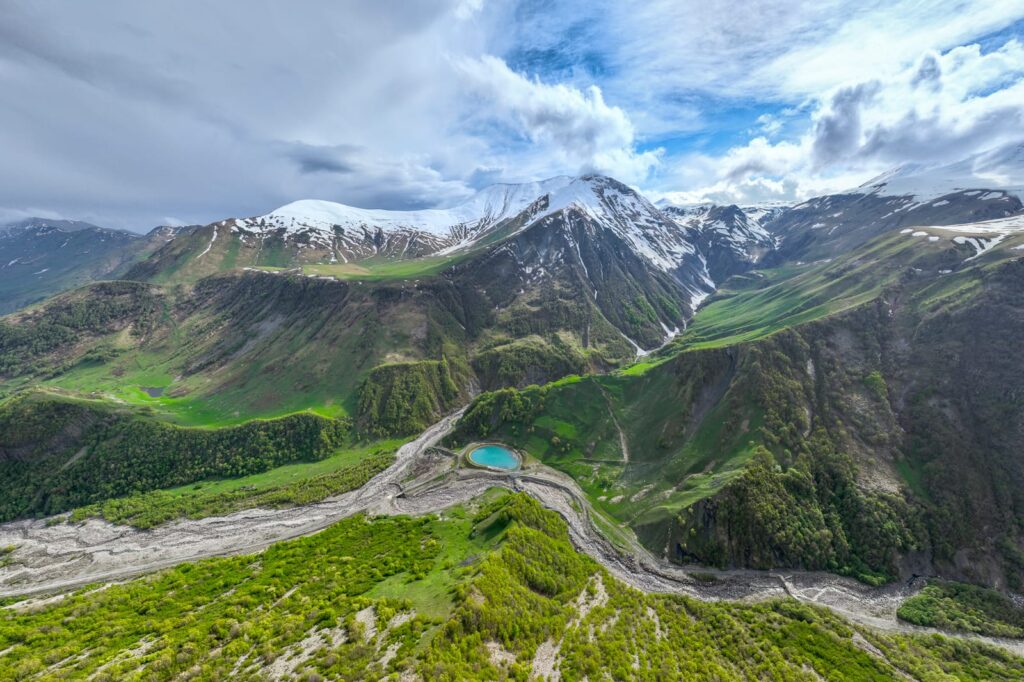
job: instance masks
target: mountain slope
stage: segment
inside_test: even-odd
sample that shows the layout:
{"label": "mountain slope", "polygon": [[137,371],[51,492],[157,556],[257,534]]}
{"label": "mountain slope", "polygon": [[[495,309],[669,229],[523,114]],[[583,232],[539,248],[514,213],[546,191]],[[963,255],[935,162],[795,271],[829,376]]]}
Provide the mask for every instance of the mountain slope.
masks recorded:
{"label": "mountain slope", "polygon": [[10,312],[60,291],[80,285],[114,271],[134,254],[142,240],[140,236],[127,232],[107,229],[76,221],[57,221],[33,218],[0,227],[0,314]]}
{"label": "mountain slope", "polygon": [[515,444],[577,478],[595,505],[631,526],[652,551],[680,561],[756,567],[789,566],[845,571],[869,580],[923,572],[1000,586],[1024,584],[1024,544],[1018,530],[1022,520],[1024,473],[1018,453],[1024,444],[1024,405],[1009,387],[1024,381],[1013,348],[1024,333],[1024,278],[1024,221],[1016,218],[965,225],[927,227],[884,235],[829,262],[754,272],[734,279],[708,301],[679,340],[650,361],[623,372],[522,391],[485,394],[476,400],[460,423],[456,440],[499,439]]}
{"label": "mountain slope", "polygon": [[[352,281],[399,279],[412,281],[441,274],[461,287],[485,291],[498,311],[513,307],[523,315],[532,304],[514,305],[518,296],[540,297],[556,307],[580,307],[579,295],[598,307],[601,315],[640,353],[658,346],[687,320],[694,303],[712,291],[701,256],[682,231],[635,191],[607,177],[589,176],[578,178],[556,178],[540,183],[494,186],[455,209],[412,212],[367,211],[324,202],[298,202],[261,218],[222,221],[178,237],[131,270],[126,277],[155,282],[190,282],[210,274],[241,268],[298,268],[306,274]],[[589,314],[572,313],[574,330],[585,349]],[[493,276],[478,264],[484,262],[496,264]],[[551,297],[560,289],[569,297],[558,303]],[[512,258],[513,263],[498,265],[502,258]]]}
{"label": "mountain slope", "polygon": [[774,264],[790,261],[814,261],[844,253],[885,232],[918,226],[963,224],[1018,215],[1023,212],[1024,143],[1014,143],[955,163],[932,167],[908,166],[898,168],[859,187],[840,194],[814,198],[785,211],[770,223],[770,230],[780,241],[780,248],[768,259]]}
{"label": "mountain slope", "polygon": [[[607,371],[666,343],[692,316],[691,301],[709,291],[703,264],[681,230],[632,190],[608,178],[588,177],[567,181],[511,218],[470,235],[472,244],[445,257],[396,259],[353,273],[351,263],[319,263],[286,271],[238,267],[191,281],[181,272],[217,256],[223,266],[230,234],[241,245],[247,233],[223,223],[182,231],[132,269],[135,274],[151,267],[156,283],[125,281],[99,283],[57,296],[37,307],[0,320],[0,397],[41,385],[62,395],[129,404],[171,424],[209,427],[242,424],[254,418],[277,418],[308,409],[331,417],[350,416],[357,438],[373,439],[418,432],[470,398],[475,391],[547,382],[568,375]],[[61,451],[71,453],[106,445],[105,436],[72,430]],[[12,480],[23,480],[45,462],[34,456],[11,459],[4,465]],[[40,510],[22,499],[12,509]],[[182,270],[164,266],[182,254]],[[130,457],[125,466],[144,466]]]}
{"label": "mountain slope", "polygon": [[[691,243],[653,205],[627,186],[599,175],[576,178],[561,177],[522,185],[494,185],[456,208],[406,212],[365,210],[322,201],[298,201],[261,217],[220,221],[174,241],[127,274],[130,278],[154,281],[191,281],[208,274],[240,267],[292,267],[316,264],[337,266],[321,271],[336,274],[370,274],[383,263],[422,259],[445,265],[480,251],[571,208],[602,228],[615,233],[627,248],[659,269],[674,275],[695,295],[707,288],[687,271],[698,266]],[[417,273],[416,265],[410,265],[410,272]]]}
{"label": "mountain slope", "polygon": [[[521,190],[501,189],[502,202],[482,201],[458,214],[460,229],[445,224],[452,216],[364,213],[301,203],[288,210],[319,215],[273,225],[253,219],[225,221],[182,233],[132,270],[144,282],[96,284],[0,322],[0,365],[6,394],[38,384],[149,407],[163,420],[217,426],[304,410],[350,417],[360,438],[415,433],[483,390],[460,422],[456,441],[500,437],[577,478],[597,507],[630,527],[651,550],[680,561],[755,567],[789,566],[840,571],[874,582],[921,571],[1004,586],[1024,580],[1018,494],[1024,478],[1014,454],[1021,446],[1021,404],[1009,386],[1019,381],[1011,349],[1019,329],[1024,228],[1018,200],[1007,192],[966,190],[958,203],[861,193],[816,199],[791,209],[764,211],[733,206],[661,211],[626,186],[601,176],[585,176]],[[957,479],[972,493],[957,498]]]}
{"label": "mountain slope", "polygon": [[709,278],[714,282],[723,282],[731,276],[745,271],[753,267],[767,254],[775,248],[775,238],[763,227],[782,212],[782,208],[773,207],[765,209],[750,207],[743,209],[737,206],[699,205],[689,207],[667,206],[661,210],[687,232],[687,236],[705,260]]}
{"label": "mountain slope", "polygon": [[79,221],[54,220],[32,218],[0,227],[0,314],[9,313],[58,293],[98,279],[111,279],[123,276],[129,267],[191,228],[160,226],[143,235],[100,227]]}

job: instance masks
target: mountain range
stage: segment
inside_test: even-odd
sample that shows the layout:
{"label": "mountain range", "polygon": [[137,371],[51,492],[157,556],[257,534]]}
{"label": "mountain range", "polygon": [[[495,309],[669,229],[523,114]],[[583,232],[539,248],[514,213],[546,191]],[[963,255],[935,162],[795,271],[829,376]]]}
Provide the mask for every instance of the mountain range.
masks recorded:
{"label": "mountain range", "polygon": [[[297,201],[260,216],[223,219],[205,226],[157,230],[144,237],[79,223],[31,220],[0,231],[0,269],[9,315],[0,321],[0,472],[5,490],[0,511],[7,520],[69,511],[218,476],[249,474],[317,455],[313,443],[373,443],[415,435],[459,407],[468,407],[444,445],[452,450],[486,439],[509,443],[577,482],[598,514],[654,555],[679,563],[728,568],[795,568],[832,571],[877,584],[924,574],[1019,591],[1024,585],[1024,370],[1017,353],[1024,334],[1024,146],[1015,144],[947,166],[898,168],[857,188],[790,206],[656,205],[622,182],[596,175],[488,187],[454,208],[404,212],[360,209],[324,201]],[[209,463],[202,458],[210,434],[222,434]],[[180,439],[194,439],[185,473]]]}
{"label": "mountain range", "polygon": [[0,226],[0,313],[8,313],[41,300],[50,295],[99,279],[119,277],[136,260],[144,257],[180,232],[180,228],[158,227],[144,237],[128,231],[104,228],[80,221],[29,218]]}

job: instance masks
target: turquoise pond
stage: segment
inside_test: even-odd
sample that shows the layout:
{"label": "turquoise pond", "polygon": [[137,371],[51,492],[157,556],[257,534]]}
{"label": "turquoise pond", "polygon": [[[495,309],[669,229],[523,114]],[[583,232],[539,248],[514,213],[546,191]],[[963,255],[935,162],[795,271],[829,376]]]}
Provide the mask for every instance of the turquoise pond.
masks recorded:
{"label": "turquoise pond", "polygon": [[478,465],[491,468],[510,470],[514,470],[519,468],[521,463],[519,457],[513,452],[507,448],[497,445],[485,445],[477,448],[472,451],[469,456],[471,461]]}

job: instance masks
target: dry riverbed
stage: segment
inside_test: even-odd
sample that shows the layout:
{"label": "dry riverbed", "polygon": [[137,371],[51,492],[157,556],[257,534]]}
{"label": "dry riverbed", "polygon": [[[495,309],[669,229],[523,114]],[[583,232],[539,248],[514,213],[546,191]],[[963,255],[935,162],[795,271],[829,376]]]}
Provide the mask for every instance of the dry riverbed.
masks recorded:
{"label": "dry riverbed", "polygon": [[[895,617],[899,604],[923,585],[913,583],[872,588],[850,579],[824,573],[794,571],[717,571],[700,568],[700,580],[686,569],[655,558],[632,541],[626,551],[616,547],[595,529],[584,494],[570,478],[544,467],[509,473],[454,468],[451,462],[429,450],[449,432],[460,413],[450,415],[398,450],[394,464],[357,490],[311,505],[282,509],[251,509],[220,517],[178,521],[144,531],[92,518],[77,524],[41,520],[19,521],[0,525],[0,546],[16,545],[13,562],[0,568],[0,597],[57,593],[90,584],[114,581],[201,558],[257,551],[275,542],[314,533],[351,514],[422,514],[440,511],[475,498],[494,486],[525,491],[566,519],[574,546],[598,560],[612,575],[635,588],[649,592],[675,592],[706,600],[759,600],[788,595],[805,602],[827,607],[854,621],[882,630],[924,634],[937,630],[904,624]],[[974,636],[1020,655],[1024,655],[1024,642]]]}

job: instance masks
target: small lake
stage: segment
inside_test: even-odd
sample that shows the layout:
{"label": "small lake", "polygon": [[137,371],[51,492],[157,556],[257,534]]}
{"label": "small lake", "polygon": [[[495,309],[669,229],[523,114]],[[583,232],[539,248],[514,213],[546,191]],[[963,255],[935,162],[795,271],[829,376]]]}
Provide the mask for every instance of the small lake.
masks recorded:
{"label": "small lake", "polygon": [[469,456],[471,461],[475,464],[489,468],[507,470],[515,470],[519,468],[521,464],[519,456],[514,452],[507,448],[499,445],[484,445],[474,449]]}

